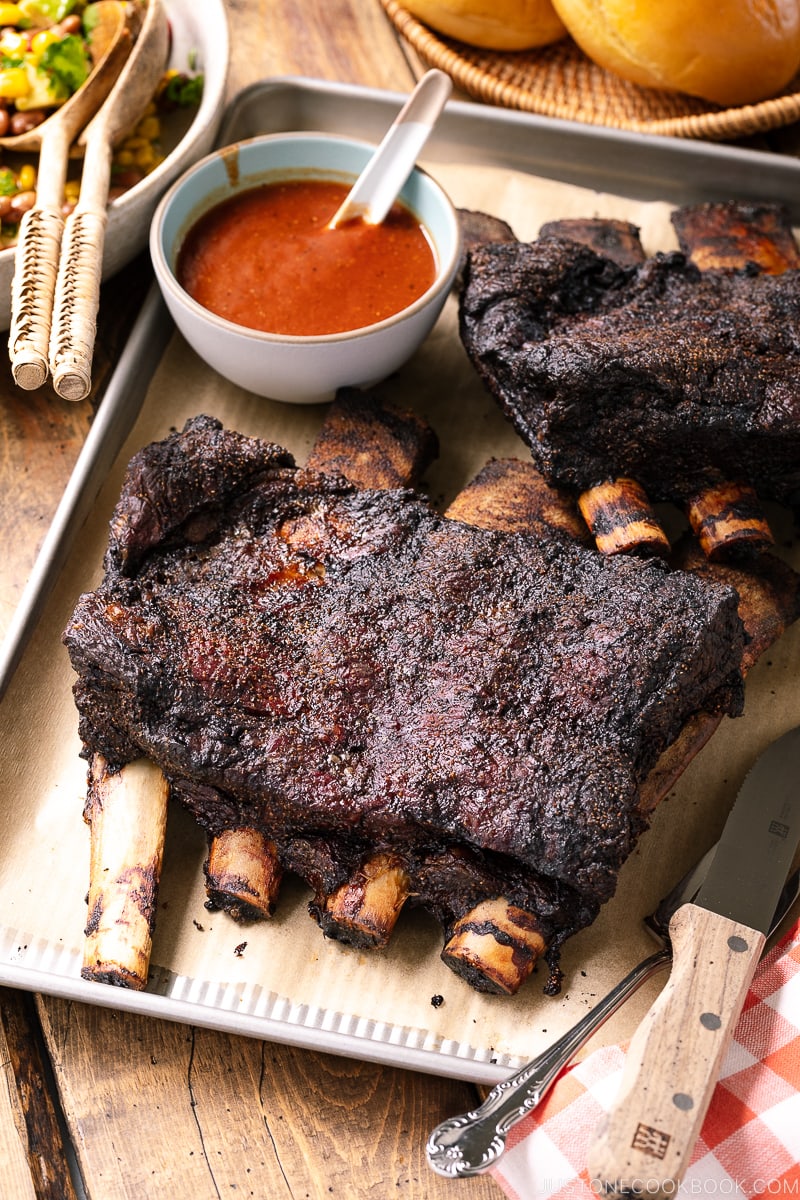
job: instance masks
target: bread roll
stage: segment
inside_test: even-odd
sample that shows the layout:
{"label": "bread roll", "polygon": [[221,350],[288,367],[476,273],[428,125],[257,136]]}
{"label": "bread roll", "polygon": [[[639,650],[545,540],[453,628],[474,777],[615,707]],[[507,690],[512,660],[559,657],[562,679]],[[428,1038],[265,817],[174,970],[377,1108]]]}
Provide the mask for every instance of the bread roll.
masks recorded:
{"label": "bread roll", "polygon": [[775,96],[800,69],[800,0],[592,0],[552,0],[557,11],[575,41],[592,60],[636,85],[684,92],[729,108]]}
{"label": "bread roll", "polygon": [[478,47],[497,50],[521,50],[545,45],[559,40],[566,35],[566,29],[556,13],[550,0],[402,0],[404,7],[422,22],[438,32]]}

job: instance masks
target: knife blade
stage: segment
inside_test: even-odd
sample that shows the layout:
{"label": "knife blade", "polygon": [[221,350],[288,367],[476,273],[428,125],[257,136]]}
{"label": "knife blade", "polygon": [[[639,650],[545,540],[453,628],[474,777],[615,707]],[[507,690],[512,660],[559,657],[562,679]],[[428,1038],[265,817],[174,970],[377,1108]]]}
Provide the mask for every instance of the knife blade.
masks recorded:
{"label": "knife blade", "polygon": [[594,1189],[604,1195],[674,1197],[687,1168],[731,1038],[765,941],[775,905],[800,841],[800,731],[797,727],[772,743],[754,763],[740,788],[704,880],[693,901],[678,908],[668,925],[673,958],[670,978],[631,1040],[617,1097],[591,1145],[587,1162]]}

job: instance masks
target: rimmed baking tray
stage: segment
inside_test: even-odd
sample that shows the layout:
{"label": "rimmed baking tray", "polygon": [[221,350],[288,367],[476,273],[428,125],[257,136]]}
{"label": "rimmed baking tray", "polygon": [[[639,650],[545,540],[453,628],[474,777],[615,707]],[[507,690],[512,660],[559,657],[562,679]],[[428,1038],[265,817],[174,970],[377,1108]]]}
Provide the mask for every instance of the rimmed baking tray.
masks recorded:
{"label": "rimmed baking tray", "polygon": [[[552,1041],[652,948],[640,919],[716,835],[748,763],[767,741],[800,721],[796,684],[800,638],[793,629],[748,679],[747,714],[723,727],[685,775],[622,873],[618,893],[592,928],[567,944],[565,989],[556,1000],[545,997],[536,978],[514,999],[477,996],[439,963],[440,934],[422,914],[408,914],[387,953],[368,957],[324,940],[305,912],[307,894],[299,882],[288,881],[275,920],[246,930],[203,908],[203,837],[183,812],[171,813],[151,982],[142,995],[87,983],[79,978],[89,840],[80,818],[84,785],[68,661],[58,638],[77,594],[98,579],[107,523],[126,459],[135,448],[199,411],[210,411],[235,427],[283,442],[302,461],[325,411],[279,405],[243,394],[215,377],[169,329],[165,312],[154,293],[143,310],[84,449],[5,651],[6,695],[0,713],[4,750],[0,780],[0,983],[88,1002],[482,1082],[495,1082]],[[606,131],[453,101],[426,149],[425,160],[464,207],[511,208],[530,223],[568,202],[599,212],[627,211],[662,228],[669,205],[712,198],[785,199],[800,220],[799,163],[772,155]],[[436,427],[444,449],[427,482],[433,499],[444,503],[490,455],[525,452],[471,373],[455,336],[452,309],[421,353],[385,386],[390,397],[420,406]],[[227,110],[220,141],[292,129],[335,131],[377,142],[404,99],[396,94],[305,79],[273,79],[244,90]],[[603,1040],[629,1034],[653,997],[650,985],[604,1029]],[[779,541],[791,542],[791,521],[775,512]]]}

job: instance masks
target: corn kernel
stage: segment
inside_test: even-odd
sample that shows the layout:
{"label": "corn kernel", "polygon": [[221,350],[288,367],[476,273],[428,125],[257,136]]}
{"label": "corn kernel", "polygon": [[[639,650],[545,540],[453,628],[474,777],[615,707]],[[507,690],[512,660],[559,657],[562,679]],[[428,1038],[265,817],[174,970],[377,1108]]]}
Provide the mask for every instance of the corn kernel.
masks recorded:
{"label": "corn kernel", "polygon": [[0,3],[0,25],[7,26],[16,26],[21,19],[22,14],[17,3]]}
{"label": "corn kernel", "polygon": [[31,164],[26,163],[19,169],[17,185],[19,191],[29,191],[34,190],[36,183],[36,168]]}
{"label": "corn kernel", "polygon": [[80,194],[80,182],[77,180],[67,180],[64,189],[64,195],[65,201],[73,204],[78,202]]}
{"label": "corn kernel", "polygon": [[30,50],[33,60],[38,61],[44,54],[48,47],[61,39],[50,30],[40,30],[31,37]]}
{"label": "corn kernel", "polygon": [[134,161],[133,153],[126,149],[121,148],[114,157],[115,164],[119,166],[126,167],[133,165]]}
{"label": "corn kernel", "polygon": [[132,135],[124,140],[123,147],[126,150],[134,152],[140,150],[146,143],[146,139],[139,136]]}
{"label": "corn kernel", "polygon": [[160,136],[161,128],[159,119],[155,116],[150,116],[143,119],[136,128],[137,135],[151,141],[155,140]]}
{"label": "corn kernel", "polygon": [[0,70],[0,97],[15,100],[25,96],[30,92],[30,84],[26,70],[22,67],[10,67]]}
{"label": "corn kernel", "polygon": [[139,149],[135,154],[135,164],[146,169],[152,166],[154,162],[154,151],[152,145],[148,144]]}

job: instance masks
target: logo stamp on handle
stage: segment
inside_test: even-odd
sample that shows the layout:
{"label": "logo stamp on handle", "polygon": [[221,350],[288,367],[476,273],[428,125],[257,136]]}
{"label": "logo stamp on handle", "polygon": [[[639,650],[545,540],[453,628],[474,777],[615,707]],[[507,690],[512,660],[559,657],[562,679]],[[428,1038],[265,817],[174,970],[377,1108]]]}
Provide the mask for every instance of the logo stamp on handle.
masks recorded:
{"label": "logo stamp on handle", "polygon": [[662,1161],[666,1154],[671,1135],[642,1123],[638,1123],[631,1145],[633,1149],[639,1150],[648,1155]]}

